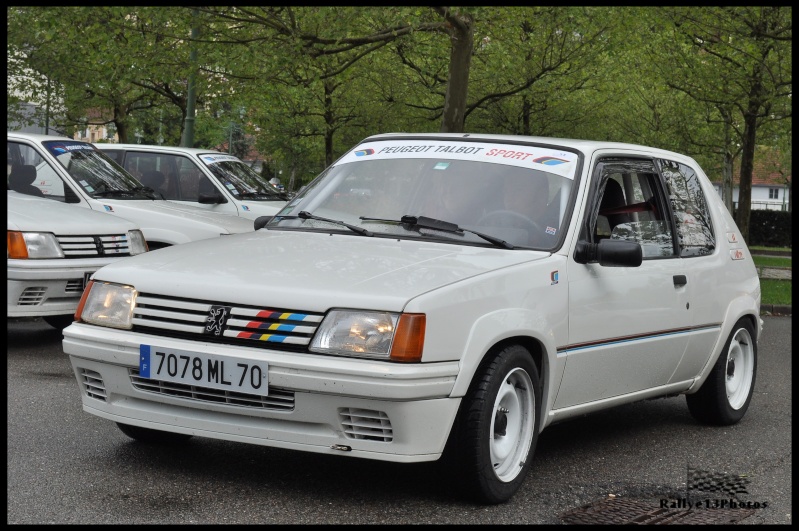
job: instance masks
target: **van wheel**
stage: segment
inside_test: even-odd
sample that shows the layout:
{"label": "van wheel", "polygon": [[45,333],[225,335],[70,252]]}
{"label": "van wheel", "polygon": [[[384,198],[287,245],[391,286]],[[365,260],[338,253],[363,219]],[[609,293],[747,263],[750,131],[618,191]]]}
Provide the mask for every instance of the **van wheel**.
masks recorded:
{"label": "van wheel", "polygon": [[519,345],[511,345],[503,350],[493,359],[478,370],[472,385],[461,406],[459,416],[450,438],[450,451],[456,454],[454,465],[460,472],[460,483],[469,497],[481,503],[495,504],[507,501],[518,491],[529,469],[537,440],[541,394],[538,372],[529,352]]}
{"label": "van wheel", "polygon": [[74,316],[71,314],[67,315],[61,315],[43,316],[42,319],[48,324],[54,328],[61,330],[72,324],[74,320]]}
{"label": "van wheel", "polygon": [[687,405],[692,416],[702,423],[718,425],[729,425],[737,423],[744,415],[749,406],[753,393],[757,367],[757,346],[753,326],[748,319],[742,318],[735,325],[717,361],[706,380],[696,393],[686,395]]}
{"label": "van wheel", "polygon": [[150,444],[156,444],[169,445],[182,443],[191,438],[193,436],[185,434],[168,432],[130,425],[117,422],[118,428],[127,436],[139,442]]}

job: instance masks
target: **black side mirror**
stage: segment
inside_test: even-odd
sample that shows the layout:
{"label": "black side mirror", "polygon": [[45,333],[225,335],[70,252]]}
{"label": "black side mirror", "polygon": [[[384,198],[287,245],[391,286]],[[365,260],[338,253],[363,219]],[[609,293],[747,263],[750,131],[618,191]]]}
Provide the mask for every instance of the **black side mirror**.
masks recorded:
{"label": "black side mirror", "polygon": [[264,227],[273,217],[274,216],[260,216],[254,220],[254,230],[258,230]]}
{"label": "black side mirror", "polygon": [[202,204],[218,204],[227,203],[227,199],[226,199],[219,194],[209,194],[211,195],[200,194],[198,198],[198,202]]}
{"label": "black side mirror", "polygon": [[603,239],[597,244],[581,241],[577,243],[574,257],[576,262],[584,264],[594,262],[598,262],[601,266],[614,267],[637,267],[641,265],[643,256],[642,248],[638,243],[625,240],[621,240]]}

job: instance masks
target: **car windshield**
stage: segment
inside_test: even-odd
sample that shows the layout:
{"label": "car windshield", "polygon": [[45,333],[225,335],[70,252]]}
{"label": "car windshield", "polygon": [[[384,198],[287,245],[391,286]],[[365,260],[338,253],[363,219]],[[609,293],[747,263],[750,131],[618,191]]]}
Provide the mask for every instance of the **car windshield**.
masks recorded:
{"label": "car windshield", "polygon": [[98,149],[88,143],[76,141],[48,141],[42,143],[67,171],[75,182],[89,195],[96,198],[133,199],[152,199],[156,197],[152,190],[143,186],[140,182]]}
{"label": "car windshield", "polygon": [[275,187],[241,160],[231,155],[205,154],[199,157],[208,167],[219,182],[234,195],[242,199],[260,201],[283,201],[287,199],[286,194]]}
{"label": "car windshield", "polygon": [[392,139],[364,143],[348,153],[323,172],[267,224],[267,229],[346,231],[368,236],[435,240],[473,245],[496,246],[509,249],[519,248],[553,250],[560,245],[563,223],[569,208],[579,156],[571,151],[527,145],[508,145],[473,141],[409,140]]}

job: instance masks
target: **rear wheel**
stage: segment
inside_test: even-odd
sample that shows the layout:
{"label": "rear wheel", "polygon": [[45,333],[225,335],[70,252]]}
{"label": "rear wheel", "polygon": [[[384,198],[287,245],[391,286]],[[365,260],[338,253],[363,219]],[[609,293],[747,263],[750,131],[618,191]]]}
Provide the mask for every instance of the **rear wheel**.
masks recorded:
{"label": "rear wheel", "polygon": [[192,437],[191,435],[168,432],[130,425],[117,422],[118,428],[126,435],[131,438],[143,443],[154,444],[165,444],[163,445],[179,444],[184,442]]}
{"label": "rear wheel", "polygon": [[703,423],[719,425],[730,425],[738,422],[744,415],[749,406],[753,393],[757,367],[757,346],[753,326],[748,319],[740,319],[733,328],[721,353],[709,376],[696,393],[686,395],[687,404],[690,412],[694,418]]}
{"label": "rear wheel", "polygon": [[469,497],[481,503],[497,504],[507,501],[518,491],[529,469],[537,440],[541,394],[538,372],[529,352],[519,345],[513,345],[504,349],[493,359],[479,369],[471,388],[464,400],[450,440],[449,452],[456,454],[449,459],[459,473],[459,482]]}

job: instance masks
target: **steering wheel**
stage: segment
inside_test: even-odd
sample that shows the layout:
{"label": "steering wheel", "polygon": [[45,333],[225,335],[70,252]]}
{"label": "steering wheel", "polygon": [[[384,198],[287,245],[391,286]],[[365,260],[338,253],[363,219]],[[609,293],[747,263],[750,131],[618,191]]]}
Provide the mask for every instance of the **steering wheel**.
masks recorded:
{"label": "steering wheel", "polygon": [[540,225],[525,215],[509,210],[496,210],[486,214],[478,221],[478,225],[487,226],[512,227],[517,228],[526,229],[531,238],[543,232]]}

